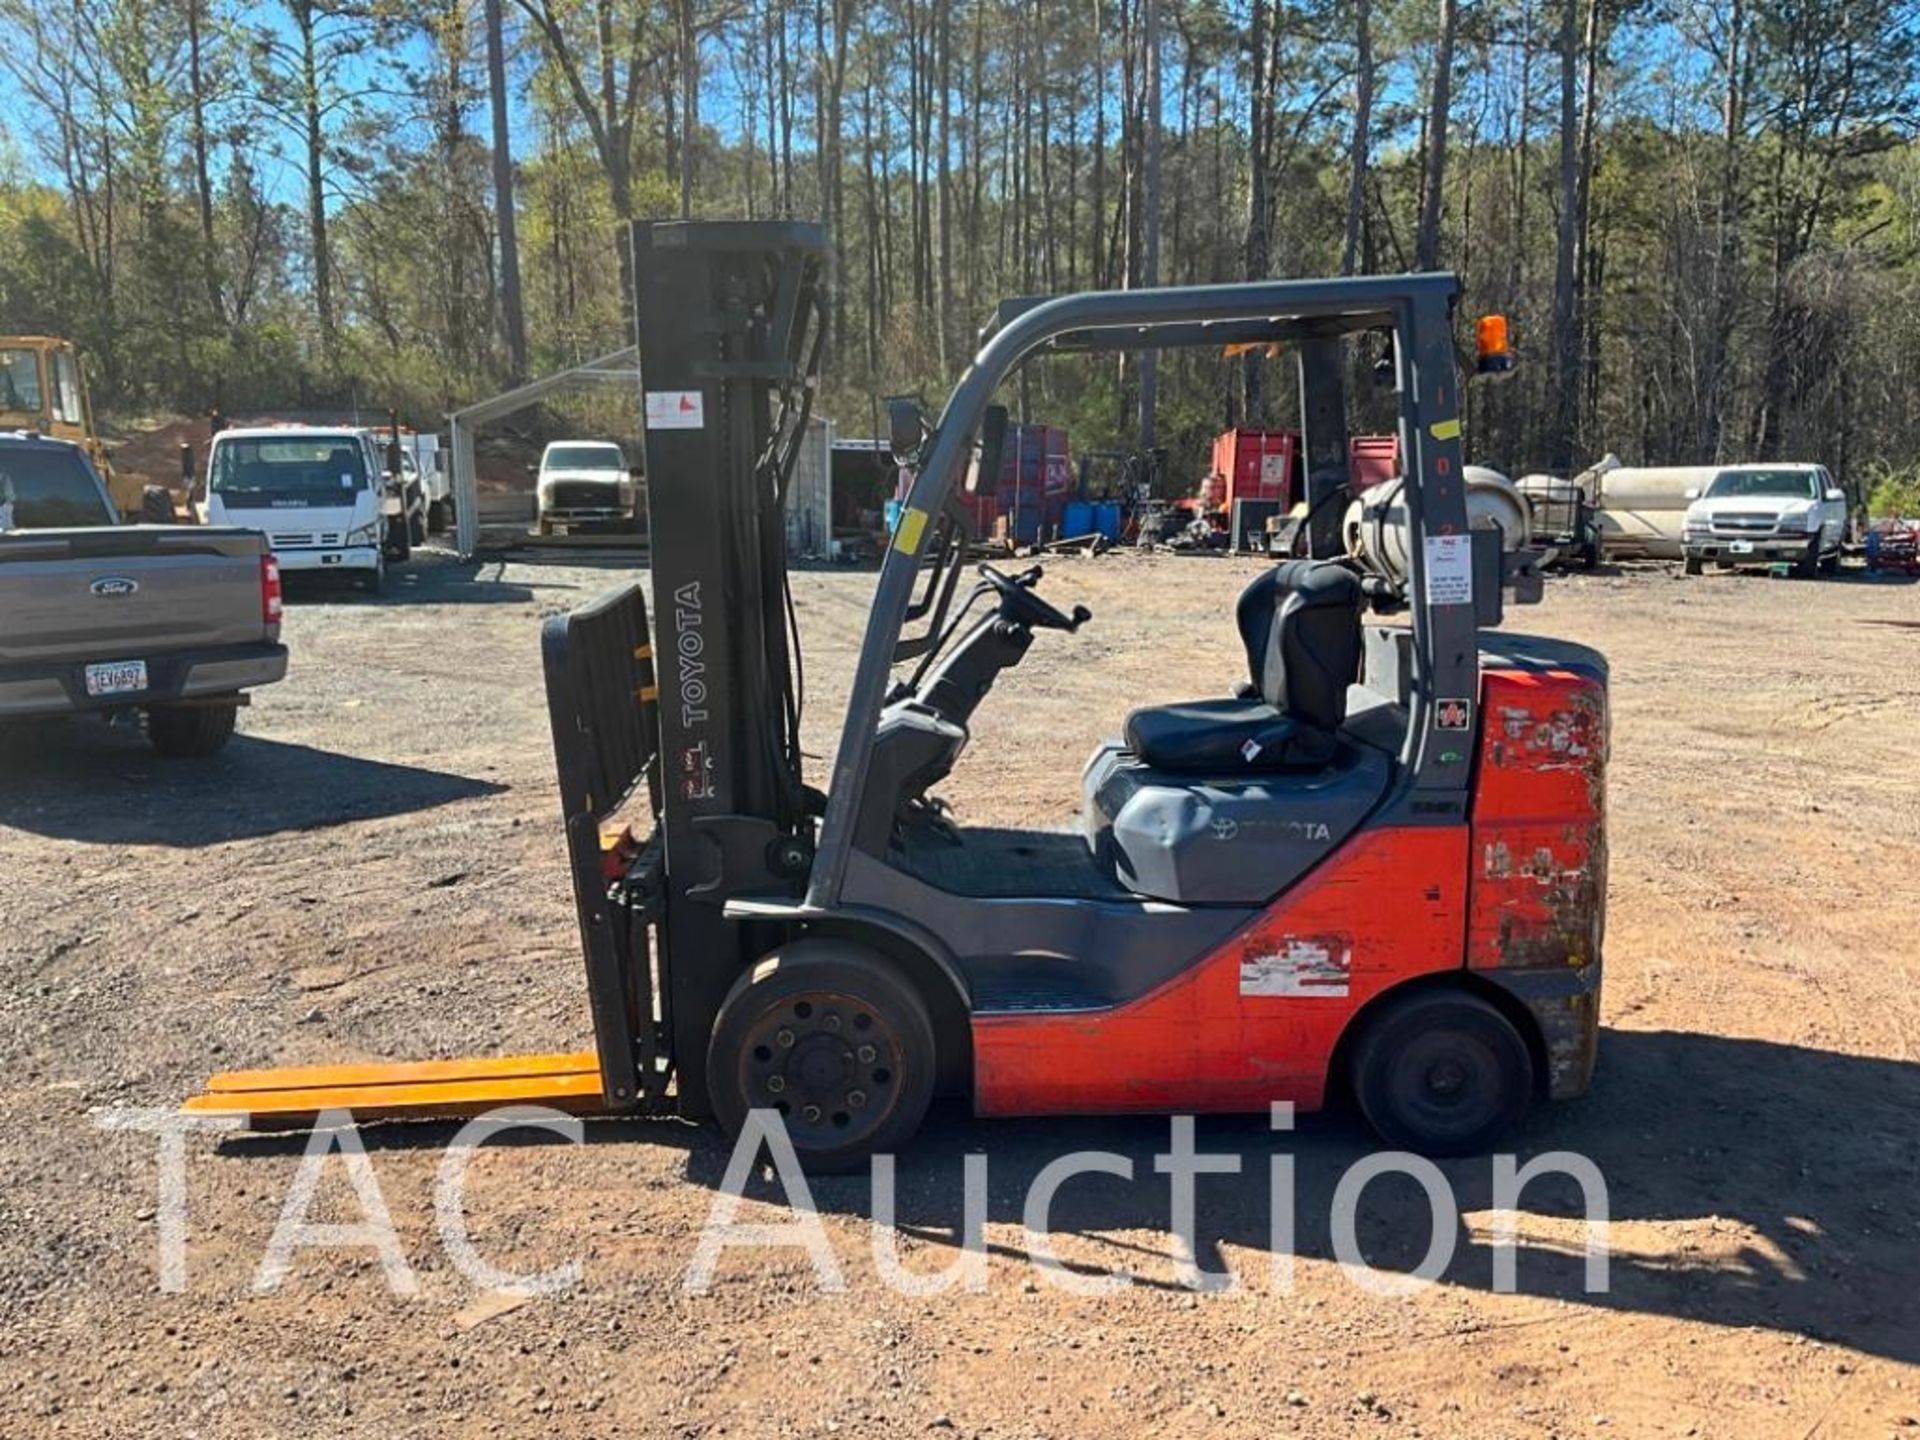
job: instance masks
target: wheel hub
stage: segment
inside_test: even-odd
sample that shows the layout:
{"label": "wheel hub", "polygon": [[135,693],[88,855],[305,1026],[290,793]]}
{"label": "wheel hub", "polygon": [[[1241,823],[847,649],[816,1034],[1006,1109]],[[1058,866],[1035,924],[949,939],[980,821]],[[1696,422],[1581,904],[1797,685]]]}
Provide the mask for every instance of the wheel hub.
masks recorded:
{"label": "wheel hub", "polygon": [[1402,1107],[1434,1133],[1445,1134],[1472,1130],[1499,1104],[1497,1063],[1491,1053],[1470,1037],[1451,1033],[1422,1038],[1411,1045],[1395,1069]]}
{"label": "wheel hub", "polygon": [[837,1147],[856,1144],[883,1124],[894,1107],[901,1046],[869,1008],[846,995],[814,994],[785,1001],[763,1013],[754,1024],[743,1052],[745,1092],[752,1107],[778,1110],[796,1144]]}

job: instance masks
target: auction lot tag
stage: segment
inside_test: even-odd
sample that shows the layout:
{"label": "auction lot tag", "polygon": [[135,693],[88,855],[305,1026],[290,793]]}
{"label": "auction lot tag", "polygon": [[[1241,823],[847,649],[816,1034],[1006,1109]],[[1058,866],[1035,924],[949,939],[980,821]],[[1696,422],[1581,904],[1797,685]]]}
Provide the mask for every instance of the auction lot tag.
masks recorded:
{"label": "auction lot tag", "polygon": [[645,401],[646,425],[649,430],[698,430],[704,427],[703,393],[699,391],[675,391],[671,392],[648,392]]}
{"label": "auction lot tag", "polygon": [[1470,534],[1430,535],[1425,538],[1425,581],[1428,604],[1433,605],[1471,605],[1473,600],[1472,550]]}

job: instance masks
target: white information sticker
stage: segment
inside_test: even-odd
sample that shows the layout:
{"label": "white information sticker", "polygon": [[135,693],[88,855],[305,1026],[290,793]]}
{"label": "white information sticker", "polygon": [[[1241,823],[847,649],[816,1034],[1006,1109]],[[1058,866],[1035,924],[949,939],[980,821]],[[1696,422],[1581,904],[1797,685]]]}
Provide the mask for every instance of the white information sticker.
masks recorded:
{"label": "white information sticker", "polygon": [[1344,935],[1323,936],[1283,936],[1278,947],[1267,951],[1257,943],[1248,945],[1240,959],[1239,993],[1243,996],[1298,997],[1346,997],[1350,992],[1351,949]]}
{"label": "white information sticker", "polygon": [[645,399],[646,425],[649,430],[696,430],[704,427],[703,394],[698,391],[684,392],[648,392]]}
{"label": "white information sticker", "polygon": [[1429,605],[1471,605],[1473,601],[1472,547],[1470,534],[1432,535],[1425,538],[1425,579],[1427,598]]}

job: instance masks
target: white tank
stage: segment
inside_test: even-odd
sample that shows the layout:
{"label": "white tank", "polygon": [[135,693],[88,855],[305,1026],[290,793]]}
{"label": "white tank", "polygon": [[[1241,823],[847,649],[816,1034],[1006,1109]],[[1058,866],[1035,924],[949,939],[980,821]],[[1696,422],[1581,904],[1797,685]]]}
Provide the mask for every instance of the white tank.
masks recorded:
{"label": "white tank", "polygon": [[[1347,550],[1368,567],[1400,584],[1408,580],[1407,523],[1401,477],[1372,488],[1349,504],[1343,527]],[[1467,510],[1470,530],[1495,529],[1501,531],[1503,552],[1510,553],[1526,547],[1530,539],[1529,513],[1525,499],[1511,480],[1491,467],[1468,465],[1462,468],[1467,487]]]}
{"label": "white tank", "polygon": [[1620,467],[1600,477],[1598,512],[1604,552],[1611,556],[1644,556],[1656,558],[1678,558],[1682,552],[1682,527],[1688,503],[1687,490],[1705,490],[1721,467]]}

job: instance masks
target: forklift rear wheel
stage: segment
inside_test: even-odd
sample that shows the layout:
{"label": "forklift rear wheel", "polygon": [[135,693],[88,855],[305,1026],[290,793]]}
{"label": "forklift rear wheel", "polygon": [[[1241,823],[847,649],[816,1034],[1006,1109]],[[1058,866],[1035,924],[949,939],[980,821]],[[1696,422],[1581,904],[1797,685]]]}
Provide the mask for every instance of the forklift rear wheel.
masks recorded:
{"label": "forklift rear wheel", "polygon": [[1398,1147],[1433,1156],[1471,1155],[1486,1152],[1523,1117],[1533,1095],[1533,1064],[1527,1044],[1511,1022],[1492,1005],[1472,994],[1428,991],[1393,1002],[1368,1027],[1354,1055],[1354,1090],[1365,1118],[1385,1141]]}
{"label": "forklift rear wheel", "polygon": [[738,1132],[751,1108],[779,1111],[800,1160],[807,1170],[826,1173],[859,1167],[871,1154],[895,1150],[917,1131],[935,1089],[935,1037],[926,1006],[912,983],[873,953],[835,942],[812,940],[788,945],[768,956],[737,981],[717,1014],[706,1069],[716,1116],[730,1135]]}

